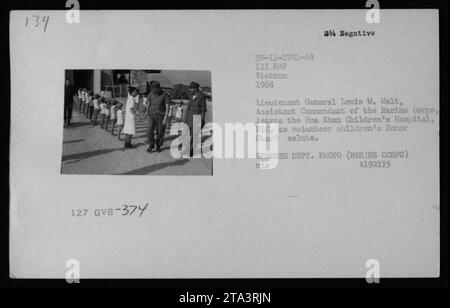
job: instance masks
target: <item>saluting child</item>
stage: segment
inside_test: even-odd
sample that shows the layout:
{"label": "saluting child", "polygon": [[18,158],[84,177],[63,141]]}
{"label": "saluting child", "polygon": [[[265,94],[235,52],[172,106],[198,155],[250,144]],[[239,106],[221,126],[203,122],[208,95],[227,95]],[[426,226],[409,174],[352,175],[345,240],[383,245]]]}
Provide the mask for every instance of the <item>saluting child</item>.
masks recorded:
{"label": "saluting child", "polygon": [[117,136],[118,140],[121,140],[121,138],[120,138],[124,123],[123,118],[123,104],[119,103],[116,108],[117,110],[116,115],[117,121],[117,125],[118,131]]}
{"label": "saluting child", "polygon": [[84,87],[81,91],[81,113],[85,114],[85,104],[86,96],[85,92],[86,90]]}
{"label": "saluting child", "polygon": [[169,105],[169,110],[167,116],[168,117],[166,125],[163,127],[164,131],[163,129],[164,133],[166,131],[166,127],[167,125],[167,129],[170,130],[172,119],[173,121],[174,115],[174,107],[172,102],[170,102]]}
{"label": "saluting child", "polygon": [[89,89],[84,88],[84,99],[83,112],[85,115],[87,119],[88,109],[88,99],[89,93],[88,95]]}
{"label": "saluting child", "polygon": [[94,95],[93,91],[90,91],[88,95],[88,117],[91,121],[92,123],[93,117],[94,105],[93,101],[94,99]]}
{"label": "saluting child", "polygon": [[110,118],[111,112],[110,113],[111,102],[107,102],[105,110],[105,119],[106,123],[105,130],[108,131],[109,122]]}
{"label": "saluting child", "polygon": [[148,94],[149,93],[145,92],[143,93],[142,94],[142,100],[143,104],[142,102],[144,113],[143,111],[144,115],[148,110],[149,105],[148,98]]}
{"label": "saluting child", "polygon": [[142,103],[144,107],[144,110],[147,110],[148,105],[149,105],[147,96],[148,96],[147,92],[143,92],[145,93],[142,93]]}
{"label": "saluting child", "polygon": [[81,112],[82,104],[82,88],[79,88],[77,92],[78,104],[79,112]]}
{"label": "saluting child", "polygon": [[102,97],[100,100],[100,107],[101,123],[100,127],[103,128],[104,126],[106,110],[106,105],[105,98]]}
{"label": "saluting child", "polygon": [[147,110],[148,104],[147,94],[148,93],[144,92],[139,95],[139,102],[136,109],[138,114],[139,118],[142,118],[143,115],[145,115],[145,111]]}
{"label": "saluting child", "polygon": [[97,121],[99,110],[100,112],[99,102],[100,96],[97,94],[95,94],[93,100],[93,108],[94,106],[93,115],[93,120],[94,126],[97,125]]}
{"label": "saluting child", "polygon": [[117,101],[113,101],[110,108],[110,112],[111,116],[110,117],[112,125],[111,134],[112,135],[114,135],[114,131],[116,122],[116,109]]}
{"label": "saluting child", "polygon": [[183,102],[184,101],[180,100],[177,105],[177,109],[175,117],[176,122],[181,122],[183,118],[183,112],[184,114],[183,107]]}

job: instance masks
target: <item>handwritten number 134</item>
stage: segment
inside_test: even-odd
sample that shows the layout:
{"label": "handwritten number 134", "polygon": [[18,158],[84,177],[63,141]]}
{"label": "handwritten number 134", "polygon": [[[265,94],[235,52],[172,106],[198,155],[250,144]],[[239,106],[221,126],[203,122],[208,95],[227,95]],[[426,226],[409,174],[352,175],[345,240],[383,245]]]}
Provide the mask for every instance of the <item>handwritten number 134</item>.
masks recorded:
{"label": "handwritten number 134", "polygon": [[28,17],[27,15],[25,25],[27,28],[30,24],[30,26],[39,27],[42,23],[44,28],[43,27],[44,34],[46,31],[50,16],[43,16],[41,19],[41,17],[37,15],[32,15],[34,16]]}

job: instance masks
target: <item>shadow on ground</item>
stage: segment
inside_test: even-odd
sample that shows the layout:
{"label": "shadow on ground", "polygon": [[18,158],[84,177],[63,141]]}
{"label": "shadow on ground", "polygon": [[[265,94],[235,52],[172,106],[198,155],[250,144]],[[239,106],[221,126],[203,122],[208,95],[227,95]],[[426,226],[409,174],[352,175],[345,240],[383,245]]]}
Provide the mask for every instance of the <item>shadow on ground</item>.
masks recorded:
{"label": "shadow on ground", "polygon": [[182,160],[177,160],[172,162],[168,162],[151,165],[141,168],[119,174],[120,175],[146,175],[151,173],[157,170],[163,169],[167,167],[179,166],[182,165],[186,164],[189,160],[190,159],[180,159]]}
{"label": "shadow on ground", "polygon": [[84,141],[86,139],[79,139],[75,140],[65,141],[63,142],[64,144],[71,143],[75,143]]}
{"label": "shadow on ground", "polygon": [[87,152],[73,154],[62,156],[62,161],[64,162],[70,160],[76,160],[77,162],[81,160],[85,159],[99,155],[107,154],[111,152],[119,150],[123,150],[123,146],[119,148],[107,149],[98,150]]}
{"label": "shadow on ground", "polygon": [[63,128],[67,129],[80,128],[78,127],[92,126],[92,123],[90,122],[72,122],[71,124],[67,126],[67,125]]}

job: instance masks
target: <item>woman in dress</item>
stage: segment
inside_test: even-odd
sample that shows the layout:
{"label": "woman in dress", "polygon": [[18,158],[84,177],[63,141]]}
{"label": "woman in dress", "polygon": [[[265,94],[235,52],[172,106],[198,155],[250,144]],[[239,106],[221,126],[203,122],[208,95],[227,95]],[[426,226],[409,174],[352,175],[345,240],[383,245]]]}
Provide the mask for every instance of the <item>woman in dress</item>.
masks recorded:
{"label": "woman in dress", "polygon": [[136,119],[135,102],[135,98],[138,94],[138,90],[134,87],[128,87],[128,96],[126,104],[125,113],[125,121],[123,129],[123,133],[125,134],[125,138],[124,147],[127,148],[135,148],[135,146],[131,144],[132,136],[136,134],[136,124],[135,117]]}

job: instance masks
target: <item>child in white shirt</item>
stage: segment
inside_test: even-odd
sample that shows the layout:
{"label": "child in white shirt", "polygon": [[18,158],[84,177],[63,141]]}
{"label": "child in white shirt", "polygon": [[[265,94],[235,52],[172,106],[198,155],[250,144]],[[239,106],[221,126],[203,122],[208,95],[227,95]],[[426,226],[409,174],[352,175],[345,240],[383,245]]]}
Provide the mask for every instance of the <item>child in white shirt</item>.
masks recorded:
{"label": "child in white shirt", "polygon": [[84,89],[83,101],[84,101],[83,112],[85,115],[87,119],[88,117],[88,110],[89,112],[88,103],[89,93],[89,89]]}
{"label": "child in white shirt", "polygon": [[116,108],[117,112],[116,113],[117,124],[118,132],[117,137],[118,135],[118,140],[121,140],[120,136],[123,128],[124,123],[123,118],[123,104],[118,104]]}
{"label": "child in white shirt", "polygon": [[181,101],[179,102],[178,103],[177,109],[175,117],[176,118],[176,122],[181,122],[183,117],[183,101],[179,100]]}
{"label": "child in white shirt", "polygon": [[99,102],[100,96],[97,94],[94,95],[93,104],[94,108],[93,123],[94,126],[98,124],[97,123],[98,114],[100,111]]}
{"label": "child in white shirt", "polygon": [[85,114],[86,106],[86,90],[84,87],[81,92],[81,101],[82,107],[81,111],[84,115]]}
{"label": "child in white shirt", "polygon": [[100,127],[103,128],[104,126],[106,110],[106,106],[105,99],[102,97],[100,100],[100,107],[101,123]]}
{"label": "child in white shirt", "polygon": [[93,118],[94,106],[93,102],[94,96],[93,90],[88,93],[88,97],[86,102],[88,106],[88,110],[87,117],[92,123]]}
{"label": "child in white shirt", "polygon": [[77,96],[78,100],[78,104],[79,112],[81,112],[82,104],[82,89],[80,88],[78,90],[78,94]]}
{"label": "child in white shirt", "polygon": [[174,117],[173,114],[174,114],[173,109],[174,111],[174,107],[171,101],[169,104],[169,110],[167,114],[167,117],[168,119],[166,123],[163,127],[163,131],[165,132],[167,125],[167,129],[170,130],[171,124]]}
{"label": "child in white shirt", "polygon": [[114,135],[114,130],[116,122],[116,109],[117,101],[115,101],[111,104],[110,111],[111,115],[110,117],[112,124],[111,135]]}
{"label": "child in white shirt", "polygon": [[109,122],[111,114],[110,110],[111,104],[109,101],[106,105],[105,110],[105,119],[106,123],[105,130],[108,131]]}

